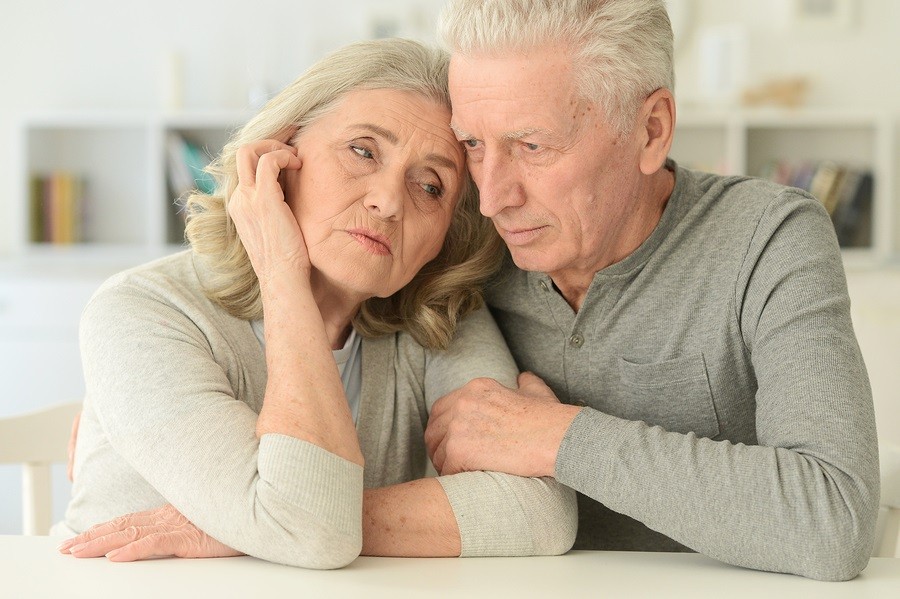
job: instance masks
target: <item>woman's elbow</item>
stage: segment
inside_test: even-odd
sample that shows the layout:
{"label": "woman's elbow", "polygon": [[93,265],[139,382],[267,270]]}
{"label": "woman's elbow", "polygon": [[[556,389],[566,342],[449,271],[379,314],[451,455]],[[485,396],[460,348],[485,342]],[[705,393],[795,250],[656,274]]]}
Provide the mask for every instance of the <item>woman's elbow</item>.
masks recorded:
{"label": "woman's elbow", "polygon": [[362,527],[350,531],[320,526],[314,529],[291,535],[280,543],[270,545],[262,552],[253,556],[263,559],[291,566],[309,569],[325,570],[342,568],[350,564],[360,555],[362,548]]}
{"label": "woman's elbow", "polygon": [[571,489],[554,481],[558,495],[558,509],[545,511],[544,515],[552,513],[553,515],[540,522],[541,526],[535,526],[533,530],[534,555],[561,555],[569,551],[573,546],[577,537],[578,521],[577,502],[575,492]]}

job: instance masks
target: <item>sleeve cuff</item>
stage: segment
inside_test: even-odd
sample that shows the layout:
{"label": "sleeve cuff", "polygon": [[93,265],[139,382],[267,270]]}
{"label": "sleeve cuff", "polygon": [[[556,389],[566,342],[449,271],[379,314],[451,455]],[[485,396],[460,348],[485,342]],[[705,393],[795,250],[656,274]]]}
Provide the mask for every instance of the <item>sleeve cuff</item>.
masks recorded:
{"label": "sleeve cuff", "polygon": [[316,445],[290,436],[270,432],[260,438],[258,467],[260,479],[270,487],[282,500],[342,529],[351,530],[358,528],[362,510],[363,482],[363,468]]}

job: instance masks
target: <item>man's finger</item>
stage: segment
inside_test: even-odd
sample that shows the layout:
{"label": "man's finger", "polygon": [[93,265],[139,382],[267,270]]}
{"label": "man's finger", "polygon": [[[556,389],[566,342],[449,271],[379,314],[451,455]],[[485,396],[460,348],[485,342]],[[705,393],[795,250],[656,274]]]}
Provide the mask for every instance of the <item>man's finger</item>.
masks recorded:
{"label": "man's finger", "polygon": [[521,373],[520,373],[517,379],[518,386],[520,391],[535,393],[540,393],[550,389],[543,380],[543,379],[531,372],[526,371]]}

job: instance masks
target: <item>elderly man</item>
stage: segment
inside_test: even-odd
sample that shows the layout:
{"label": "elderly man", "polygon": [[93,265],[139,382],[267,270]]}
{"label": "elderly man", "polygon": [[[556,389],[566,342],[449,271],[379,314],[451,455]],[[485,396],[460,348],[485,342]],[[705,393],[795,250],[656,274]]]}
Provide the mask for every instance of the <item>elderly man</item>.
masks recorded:
{"label": "elderly man", "polygon": [[580,492],[577,549],[697,551],[732,564],[829,580],[851,579],[868,563],[879,493],[877,446],[870,387],[852,327],[840,253],[828,215],[816,200],[800,191],[745,177],[722,177],[686,170],[667,159],[675,122],[672,74],[672,35],[663,0],[459,0],[446,7],[441,31],[451,50],[452,126],[467,149],[469,167],[481,193],[481,206],[507,244],[511,260],[487,299],[520,367],[538,375],[522,374],[517,391],[481,379],[437,402],[425,438],[438,471],[491,470],[530,476],[551,475]]}

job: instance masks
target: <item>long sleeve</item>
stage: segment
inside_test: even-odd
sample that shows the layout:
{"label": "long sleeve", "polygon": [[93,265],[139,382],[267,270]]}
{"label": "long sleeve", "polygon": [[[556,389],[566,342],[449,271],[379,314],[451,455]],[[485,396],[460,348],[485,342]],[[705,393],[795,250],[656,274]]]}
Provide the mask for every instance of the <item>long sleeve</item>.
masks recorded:
{"label": "long sleeve", "polygon": [[[109,498],[107,512],[117,516],[128,503],[145,506],[149,491],[139,500],[133,496],[151,487],[163,502],[169,502],[203,530],[229,546],[262,559],[311,568],[337,568],[353,560],[361,548],[362,468],[307,442],[277,434],[264,435],[259,442],[254,433],[262,386],[247,374],[253,367],[264,372],[264,360],[258,344],[237,347],[240,336],[229,337],[221,332],[239,330],[244,339],[254,339],[248,323],[236,320],[199,298],[195,290],[186,291],[177,280],[150,274],[108,285],[93,298],[82,317],[82,354],[87,385],[86,409],[95,417],[105,439],[94,440],[95,449],[107,441],[116,454],[112,471],[88,473],[83,464],[92,458],[92,439],[78,439],[85,478],[76,485],[93,485],[97,491],[114,487],[122,496]],[[126,478],[134,475],[116,463],[121,458],[140,478],[128,489],[100,479],[116,477],[116,466]]]}
{"label": "long sleeve", "polygon": [[[492,556],[558,555],[567,552],[573,544],[577,527],[577,509],[574,491],[552,478],[528,478],[493,472],[467,472],[438,478],[449,500],[460,531],[463,557]],[[493,377],[506,386],[515,387],[518,371],[505,343],[488,311],[482,310],[467,318],[460,327],[452,346],[445,352],[431,352],[426,363],[425,391],[426,403],[429,408],[439,397],[477,377]]]}
{"label": "long sleeve", "polygon": [[[818,202],[793,190],[786,190],[763,211],[745,250],[729,296],[718,298],[729,307],[717,332],[707,338],[732,336],[736,356],[748,356],[747,372],[732,365],[718,369],[718,363],[731,364],[707,347],[701,361],[699,390],[712,399],[708,434],[671,430],[636,419],[619,418],[588,407],[582,410],[567,433],[557,457],[557,478],[611,509],[623,513],[697,551],[732,564],[771,571],[789,572],[823,580],[846,580],[864,569],[871,551],[879,493],[877,444],[870,387],[852,328],[840,255],[829,218]],[[694,281],[682,270],[680,284],[716,285],[718,272],[706,270],[706,281]],[[700,327],[698,316],[713,320],[714,308],[704,314],[703,304],[695,301],[693,326]],[[722,398],[756,389],[749,402],[729,404]],[[676,398],[652,387],[657,402],[684,402],[691,398]],[[747,430],[717,439],[718,431],[738,430],[743,419]],[[682,372],[668,380],[686,382],[693,373]],[[678,331],[675,318],[668,327]]]}

